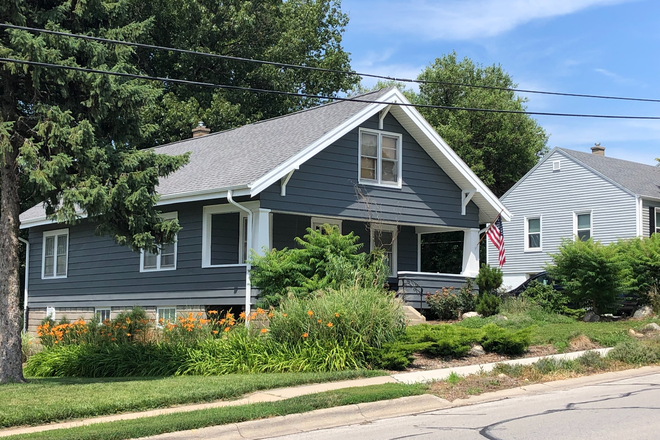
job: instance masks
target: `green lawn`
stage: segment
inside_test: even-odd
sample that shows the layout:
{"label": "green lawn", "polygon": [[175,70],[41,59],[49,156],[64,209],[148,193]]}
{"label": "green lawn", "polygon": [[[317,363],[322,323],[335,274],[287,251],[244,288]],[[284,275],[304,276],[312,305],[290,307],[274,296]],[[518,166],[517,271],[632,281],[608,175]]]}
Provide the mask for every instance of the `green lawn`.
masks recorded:
{"label": "green lawn", "polygon": [[630,320],[624,321],[588,323],[561,315],[548,313],[541,311],[534,310],[524,313],[506,313],[508,320],[499,320],[495,317],[485,318],[468,318],[457,325],[474,328],[483,326],[490,322],[495,322],[502,327],[514,329],[519,329],[531,326],[533,330],[532,335],[532,345],[541,345],[550,344],[555,346],[560,352],[565,350],[569,345],[570,340],[580,335],[586,336],[594,342],[605,347],[611,347],[626,340],[635,339],[628,334],[629,329],[638,330],[650,322],[660,322],[659,318],[650,318],[642,320]]}
{"label": "green lawn", "polygon": [[166,433],[245,421],[290,414],[308,412],[312,410],[424,394],[428,388],[423,385],[384,384],[364,387],[343,389],[297,397],[281,401],[210,409],[123,421],[97,424],[81,427],[55,430],[9,437],[10,439],[75,440],[114,440],[136,438]]}
{"label": "green lawn", "polygon": [[233,399],[254,391],[305,384],[377,376],[386,374],[379,371],[360,370],[326,373],[291,373],[212,376],[189,376],[158,378],[114,378],[92,379],[66,378],[33,378],[26,384],[0,384],[0,427],[42,424],[74,418],[87,417],[133,411],[138,411],[188,403],[212,401],[222,399]]}

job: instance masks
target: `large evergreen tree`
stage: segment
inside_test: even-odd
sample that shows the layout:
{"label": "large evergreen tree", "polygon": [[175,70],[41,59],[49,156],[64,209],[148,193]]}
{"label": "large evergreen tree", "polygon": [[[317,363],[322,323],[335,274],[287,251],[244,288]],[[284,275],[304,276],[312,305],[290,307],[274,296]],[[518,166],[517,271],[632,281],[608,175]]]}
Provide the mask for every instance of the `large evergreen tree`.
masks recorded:
{"label": "large evergreen tree", "polygon": [[[19,214],[24,208],[43,201],[50,216],[62,222],[74,223],[84,216],[96,223],[98,234],[109,234],[121,245],[155,250],[158,243],[171,241],[179,228],[177,221],[162,222],[155,207],[157,181],[185,163],[187,157],[167,157],[144,148],[190,136],[190,130],[200,118],[215,130],[300,109],[314,103],[305,99],[177,86],[96,74],[5,63],[0,66],[0,382],[22,381],[19,297]],[[341,49],[341,33],[347,20],[333,0],[85,0],[6,0],[0,3],[0,21],[7,23],[231,55],[342,69],[348,68],[348,55]],[[348,76],[289,70],[235,61],[213,60],[155,50],[145,50],[66,37],[13,30],[0,30],[0,57],[20,59],[115,71],[281,90],[329,94],[349,88],[356,80]]]}

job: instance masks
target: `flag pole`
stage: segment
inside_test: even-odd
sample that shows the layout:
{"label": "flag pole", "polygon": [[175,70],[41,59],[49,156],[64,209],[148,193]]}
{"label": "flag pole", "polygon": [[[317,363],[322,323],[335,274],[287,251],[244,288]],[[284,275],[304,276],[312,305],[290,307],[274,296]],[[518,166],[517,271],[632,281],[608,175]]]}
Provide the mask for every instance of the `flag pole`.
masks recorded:
{"label": "flag pole", "polygon": [[493,226],[501,216],[501,215],[503,211],[502,209],[500,212],[493,222],[492,221],[486,230],[483,235],[479,240],[477,244],[477,247],[481,242],[487,236],[488,232]]}

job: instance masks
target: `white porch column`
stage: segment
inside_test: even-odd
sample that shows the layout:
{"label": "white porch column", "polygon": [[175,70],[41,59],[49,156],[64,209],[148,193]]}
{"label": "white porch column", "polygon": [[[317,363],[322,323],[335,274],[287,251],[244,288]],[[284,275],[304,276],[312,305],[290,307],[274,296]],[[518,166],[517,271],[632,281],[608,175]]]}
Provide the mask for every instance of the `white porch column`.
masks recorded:
{"label": "white porch column", "polygon": [[463,263],[461,275],[466,276],[473,277],[477,275],[479,271],[479,228],[464,229]]}
{"label": "white porch column", "polygon": [[270,249],[271,240],[270,235],[271,230],[270,225],[270,209],[258,208],[253,211],[253,230],[252,239],[253,237],[251,248],[259,255],[264,255],[263,248]]}

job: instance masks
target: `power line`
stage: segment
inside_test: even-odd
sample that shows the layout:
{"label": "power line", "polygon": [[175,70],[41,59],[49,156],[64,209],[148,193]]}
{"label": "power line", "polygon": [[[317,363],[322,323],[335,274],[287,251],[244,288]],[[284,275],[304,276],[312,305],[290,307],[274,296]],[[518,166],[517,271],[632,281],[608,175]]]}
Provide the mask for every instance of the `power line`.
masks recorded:
{"label": "power line", "polygon": [[82,39],[107,43],[124,45],[143,48],[168,51],[185,54],[202,56],[220,59],[254,63],[289,68],[299,69],[346,75],[352,75],[405,83],[428,84],[435,84],[516,92],[521,93],[551,95],[569,97],[573,97],[603,99],[659,103],[660,99],[626,97],[572,93],[559,92],[512,88],[449,82],[421,80],[358,72],[299,65],[218,54],[140,43],[124,41],[78,34],[0,23],[0,27]]}
{"label": "power line", "polygon": [[606,115],[541,112],[493,109],[431,105],[427,104],[397,103],[342,97],[333,97],[294,92],[289,92],[212,83],[170,78],[134,74],[101,70],[79,67],[8,58],[0,58],[0,62],[7,63],[14,63],[41,67],[76,71],[81,72],[108,75],[136,79],[156,81],[160,82],[198,86],[222,89],[227,89],[261,93],[326,100],[367,103],[372,104],[389,104],[404,107],[429,108],[436,109],[472,111],[479,112],[536,115],[591,118],[622,119],[660,120],[660,117],[652,116]]}

